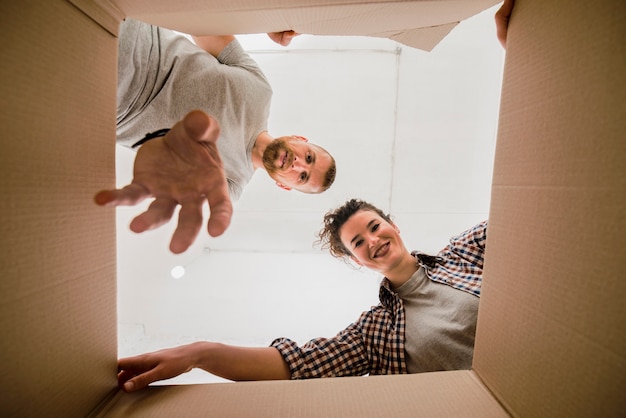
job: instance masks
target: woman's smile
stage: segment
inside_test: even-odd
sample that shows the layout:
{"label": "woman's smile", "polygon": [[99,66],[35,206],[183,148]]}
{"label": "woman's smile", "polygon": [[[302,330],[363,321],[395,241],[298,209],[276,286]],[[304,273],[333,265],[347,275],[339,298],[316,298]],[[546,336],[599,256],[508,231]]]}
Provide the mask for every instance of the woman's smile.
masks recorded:
{"label": "woman's smile", "polygon": [[374,252],[374,254],[372,258],[376,258],[383,257],[389,252],[390,246],[390,242],[387,242],[383,244]]}

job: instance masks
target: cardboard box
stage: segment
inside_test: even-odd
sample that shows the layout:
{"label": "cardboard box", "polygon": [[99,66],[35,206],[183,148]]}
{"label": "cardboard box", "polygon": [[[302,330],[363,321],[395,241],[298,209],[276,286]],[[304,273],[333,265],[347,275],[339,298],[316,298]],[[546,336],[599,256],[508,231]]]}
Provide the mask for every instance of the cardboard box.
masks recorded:
{"label": "cardboard box", "polygon": [[[622,266],[625,256],[626,188],[624,122],[626,11],[620,1],[586,2],[518,0],[510,27],[492,191],[489,240],[473,370],[412,375],[158,387],[130,395],[116,389],[116,300],[114,215],[92,204],[93,192],[114,186],[116,27],[125,15],[185,31],[212,16],[234,32],[263,32],[293,28],[308,33],[355,34],[369,26],[369,13],[358,13],[379,4],[378,26],[370,35],[392,33],[408,7],[439,4],[446,13],[482,4],[484,9],[495,2],[345,1],[324,0],[212,1],[57,0],[45,2],[29,1],[2,3],[2,122],[4,137],[0,160],[2,261],[4,277],[0,282],[3,373],[0,410],[3,416],[25,417],[124,416],[303,416],[616,417],[626,415],[626,282]],[[454,24],[457,15],[438,26]]]}

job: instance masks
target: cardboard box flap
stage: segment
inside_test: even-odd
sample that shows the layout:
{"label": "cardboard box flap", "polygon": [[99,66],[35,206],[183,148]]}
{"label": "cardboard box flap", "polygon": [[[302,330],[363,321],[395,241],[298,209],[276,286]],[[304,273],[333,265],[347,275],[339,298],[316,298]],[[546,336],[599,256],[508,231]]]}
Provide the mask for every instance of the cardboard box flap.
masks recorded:
{"label": "cardboard box flap", "polygon": [[390,1],[384,0],[377,1],[355,0],[348,1],[332,0],[252,0],[199,2],[192,0],[171,1],[165,0],[110,0],[125,16],[190,34],[242,34],[276,32],[290,30],[304,34],[327,35],[354,35],[387,37],[410,46],[426,50],[430,50],[447,35],[458,22],[474,15],[498,3],[497,0]]}
{"label": "cardboard box flap", "polygon": [[430,51],[457,26],[458,22],[454,22],[446,25],[441,25],[433,27],[412,29],[413,30],[396,31],[392,31],[377,33],[373,33],[369,36],[373,36],[391,39],[405,45],[426,51]]}
{"label": "cardboard box flap", "polygon": [[293,417],[343,417],[376,418],[388,416],[401,417],[437,417],[496,418],[509,416],[471,371],[457,371],[409,375],[334,378],[291,381],[248,382],[177,386],[155,386],[133,394],[119,393],[97,417],[146,417],[201,416],[266,418]]}
{"label": "cardboard box flap", "polygon": [[123,13],[108,1],[102,0],[67,0],[80,10],[113,35],[117,36],[120,22],[122,21],[124,17]]}

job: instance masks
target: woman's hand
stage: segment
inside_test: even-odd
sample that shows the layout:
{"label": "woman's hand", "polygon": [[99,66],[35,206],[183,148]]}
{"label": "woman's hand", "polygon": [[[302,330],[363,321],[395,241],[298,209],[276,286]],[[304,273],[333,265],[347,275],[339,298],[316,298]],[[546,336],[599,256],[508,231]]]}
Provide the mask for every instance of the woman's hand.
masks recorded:
{"label": "woman's hand", "polygon": [[118,384],[124,391],[129,392],[135,391],[144,388],[150,384],[157,381],[172,378],[189,371],[196,366],[194,365],[195,357],[193,344],[162,350],[137,356],[120,359],[118,362]]}

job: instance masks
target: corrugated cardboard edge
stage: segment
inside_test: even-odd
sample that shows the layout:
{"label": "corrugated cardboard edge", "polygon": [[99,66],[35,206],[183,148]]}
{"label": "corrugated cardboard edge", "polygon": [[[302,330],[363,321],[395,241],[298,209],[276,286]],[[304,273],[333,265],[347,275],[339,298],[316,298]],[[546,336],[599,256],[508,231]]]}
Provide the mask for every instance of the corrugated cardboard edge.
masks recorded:
{"label": "corrugated cardboard edge", "polygon": [[109,413],[111,409],[117,402],[116,398],[123,396],[123,391],[116,387],[115,389],[111,390],[109,394],[103,398],[93,410],[88,414],[86,418],[93,418],[104,417]]}
{"label": "corrugated cardboard edge", "polygon": [[115,36],[118,37],[119,24],[125,17],[122,11],[116,6],[108,0],[67,0],[105,29]]}

